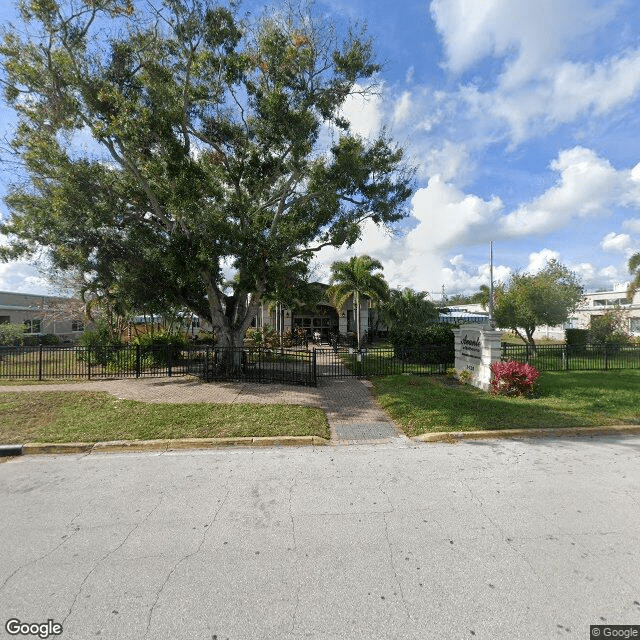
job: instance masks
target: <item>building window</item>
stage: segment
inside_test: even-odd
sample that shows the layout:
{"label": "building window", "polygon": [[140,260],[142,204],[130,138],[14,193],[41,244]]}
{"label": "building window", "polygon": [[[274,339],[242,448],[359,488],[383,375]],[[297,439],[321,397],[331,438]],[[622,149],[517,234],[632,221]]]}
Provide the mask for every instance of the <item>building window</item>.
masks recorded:
{"label": "building window", "polygon": [[72,331],[75,332],[80,332],[84,331],[84,323],[81,321],[72,321]]}
{"label": "building window", "polygon": [[630,318],[629,321],[629,329],[631,333],[640,333],[640,318]]}
{"label": "building window", "polygon": [[10,316],[0,316],[0,324],[9,323],[10,323]]}
{"label": "building window", "polygon": [[25,333],[32,334],[39,334],[41,331],[41,319],[29,319],[24,321]]}

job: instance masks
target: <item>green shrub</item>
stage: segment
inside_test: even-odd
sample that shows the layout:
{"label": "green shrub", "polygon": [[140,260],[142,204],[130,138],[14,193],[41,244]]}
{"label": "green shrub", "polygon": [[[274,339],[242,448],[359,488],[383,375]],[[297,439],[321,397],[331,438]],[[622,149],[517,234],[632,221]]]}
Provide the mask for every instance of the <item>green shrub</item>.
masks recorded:
{"label": "green shrub", "polygon": [[141,356],[146,361],[150,361],[155,366],[166,366],[170,361],[175,362],[182,357],[182,351],[189,346],[189,342],[182,334],[171,334],[164,332],[159,333],[145,334],[136,338],[132,341],[132,345],[136,346],[140,346]]}
{"label": "green shrub", "polygon": [[56,345],[60,343],[60,339],[57,335],[48,333],[40,337],[40,344],[45,345]]}
{"label": "green shrub", "polygon": [[[433,363],[444,364],[452,362],[455,356],[454,335],[451,325],[441,324],[433,324],[411,330],[403,329],[391,329],[389,333],[389,340],[394,348],[394,355],[402,359],[406,362],[417,363]],[[428,349],[431,347],[442,347],[442,349]]]}
{"label": "green shrub", "polygon": [[[110,373],[118,373],[128,371],[136,371],[137,367],[137,359],[136,350],[131,348],[125,348],[118,350],[114,350],[106,366],[106,371]],[[154,358],[149,354],[141,354],[140,363],[140,370],[151,369],[155,366]]]}
{"label": "green shrub", "polygon": [[25,337],[24,332],[25,328],[23,324],[13,323],[0,323],[0,345],[17,346],[24,344]]}
{"label": "green shrub", "polygon": [[80,337],[77,345],[87,348],[77,351],[77,359],[86,363],[90,359],[91,364],[95,364],[107,366],[114,356],[123,345],[122,341],[118,338],[111,338],[108,327],[106,326],[100,326],[95,330],[86,330]]}
{"label": "green shrub", "polygon": [[620,309],[606,310],[603,314],[591,316],[590,325],[590,338],[592,343],[601,347],[606,347],[608,352],[616,351],[622,346],[629,344],[629,336],[625,329],[625,315]]}
{"label": "green shrub", "polygon": [[565,331],[565,341],[567,346],[574,347],[586,347],[589,341],[589,330],[585,329],[567,328]]}
{"label": "green shrub", "polygon": [[212,345],[216,343],[216,338],[213,332],[205,331],[201,330],[198,334],[195,341],[196,344]]}

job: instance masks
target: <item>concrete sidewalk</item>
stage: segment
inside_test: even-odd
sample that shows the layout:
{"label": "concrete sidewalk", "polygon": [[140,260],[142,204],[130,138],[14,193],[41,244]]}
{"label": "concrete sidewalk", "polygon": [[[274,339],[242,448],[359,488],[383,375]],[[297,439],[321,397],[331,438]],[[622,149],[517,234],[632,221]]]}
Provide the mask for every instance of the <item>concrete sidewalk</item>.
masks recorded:
{"label": "concrete sidewalk", "polygon": [[332,442],[341,443],[388,442],[393,438],[407,439],[393,423],[389,416],[376,404],[368,382],[351,377],[322,379],[318,387],[313,387],[237,382],[218,382],[204,383],[195,378],[177,377],[128,379],[39,385],[0,386],[0,392],[59,391],[105,391],[118,398],[157,403],[221,403],[288,404],[317,407],[325,410],[329,424]]}

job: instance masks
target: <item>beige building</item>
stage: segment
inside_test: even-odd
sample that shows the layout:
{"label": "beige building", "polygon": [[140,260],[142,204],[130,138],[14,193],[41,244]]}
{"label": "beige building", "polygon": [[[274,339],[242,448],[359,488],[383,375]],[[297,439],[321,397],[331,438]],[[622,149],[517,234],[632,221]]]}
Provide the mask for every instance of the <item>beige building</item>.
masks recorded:
{"label": "beige building", "polygon": [[62,342],[75,342],[84,330],[84,324],[81,303],[76,300],[62,297],[48,296],[0,291],[0,323],[8,323],[21,324],[25,326],[25,336],[36,338],[48,334],[56,335]]}

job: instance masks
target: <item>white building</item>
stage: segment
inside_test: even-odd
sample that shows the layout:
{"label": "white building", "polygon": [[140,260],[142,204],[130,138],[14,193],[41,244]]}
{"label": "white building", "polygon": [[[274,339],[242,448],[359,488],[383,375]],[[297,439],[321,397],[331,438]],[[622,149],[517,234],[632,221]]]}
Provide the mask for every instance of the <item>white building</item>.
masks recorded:
{"label": "white building", "polygon": [[619,309],[625,320],[625,329],[631,336],[640,336],[640,291],[637,292],[631,301],[627,296],[628,283],[615,284],[612,291],[604,291],[585,294],[583,302],[570,319],[572,328],[582,328],[589,329],[592,316],[603,315],[604,312]]}
{"label": "white building", "polygon": [[[632,301],[627,298],[628,283],[618,283],[609,291],[590,292],[584,295],[582,302],[564,325],[555,327],[543,326],[537,327],[534,336],[535,340],[546,338],[564,341],[566,328],[590,329],[591,323],[591,318],[612,310],[619,309],[624,318],[626,331],[632,336],[640,337],[640,291],[636,292]],[[464,305],[464,309],[469,312],[481,313],[484,309],[481,305],[476,304]]]}

